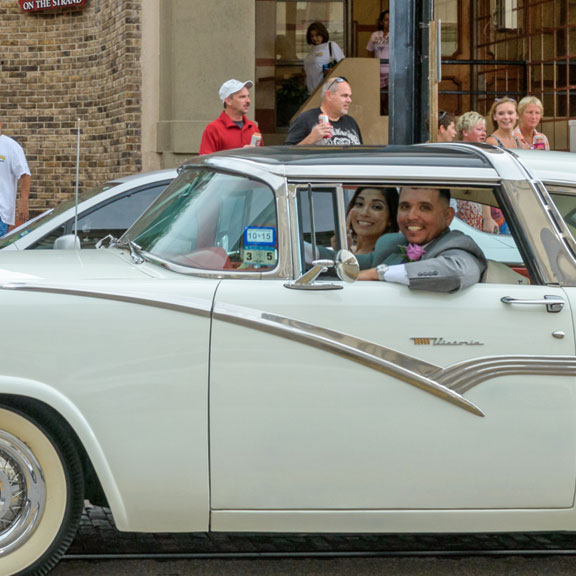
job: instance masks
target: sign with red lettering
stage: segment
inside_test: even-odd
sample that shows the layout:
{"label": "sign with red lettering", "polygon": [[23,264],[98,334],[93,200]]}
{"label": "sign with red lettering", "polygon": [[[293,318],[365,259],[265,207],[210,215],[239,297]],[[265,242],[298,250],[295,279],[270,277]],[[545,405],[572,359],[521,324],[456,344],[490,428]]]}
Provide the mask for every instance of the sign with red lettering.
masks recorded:
{"label": "sign with red lettering", "polygon": [[40,11],[58,8],[75,7],[81,7],[85,5],[85,0],[18,0],[22,11],[27,12],[31,12]]}

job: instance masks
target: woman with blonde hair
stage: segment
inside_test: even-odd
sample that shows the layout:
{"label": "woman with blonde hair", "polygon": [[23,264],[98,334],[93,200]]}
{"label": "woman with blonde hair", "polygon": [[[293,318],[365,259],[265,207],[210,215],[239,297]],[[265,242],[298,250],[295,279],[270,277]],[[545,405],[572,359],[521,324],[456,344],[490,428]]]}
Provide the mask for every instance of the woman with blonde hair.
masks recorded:
{"label": "woman with blonde hair", "polygon": [[[492,233],[499,228],[497,223],[492,219],[490,207],[473,202],[462,200],[457,200],[457,214],[458,218],[476,229]],[[485,142],[487,131],[485,118],[479,113],[475,111],[470,111],[461,115],[457,121],[456,128],[458,140],[464,142]]]}
{"label": "woman with blonde hair", "polygon": [[[518,119],[517,102],[509,97],[505,97],[500,99],[496,99],[490,109],[489,114],[489,119],[492,123],[494,130],[490,136],[486,138],[486,143],[494,145],[500,148],[505,148],[518,149],[523,147],[514,132]],[[490,208],[491,216],[494,223],[494,232],[502,234],[511,234],[508,225],[501,210],[496,208]]]}
{"label": "woman with blonde hair", "polygon": [[488,120],[492,123],[493,131],[486,139],[486,143],[494,145],[503,148],[517,149],[522,147],[514,132],[518,119],[517,104],[515,100],[508,97],[496,99],[490,109],[488,116]]}
{"label": "woman with blonde hair", "polygon": [[459,141],[468,142],[485,142],[487,133],[486,122],[485,118],[479,113],[475,111],[470,111],[461,115],[457,120],[456,127],[457,137]]}
{"label": "woman with blonde hair", "polygon": [[550,146],[547,137],[542,133],[535,129],[540,123],[544,112],[542,102],[536,96],[525,96],[518,104],[519,123],[513,132],[520,142],[523,148],[550,150]]}

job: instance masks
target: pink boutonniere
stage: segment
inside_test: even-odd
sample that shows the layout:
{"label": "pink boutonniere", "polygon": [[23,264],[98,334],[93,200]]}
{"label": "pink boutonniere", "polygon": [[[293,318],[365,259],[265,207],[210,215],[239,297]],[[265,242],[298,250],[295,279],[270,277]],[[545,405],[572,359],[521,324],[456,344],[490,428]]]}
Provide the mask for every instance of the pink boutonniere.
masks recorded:
{"label": "pink boutonniere", "polygon": [[409,244],[405,246],[400,246],[400,249],[404,256],[404,258],[410,262],[415,262],[421,259],[422,256],[426,253],[425,249],[421,246],[416,244]]}

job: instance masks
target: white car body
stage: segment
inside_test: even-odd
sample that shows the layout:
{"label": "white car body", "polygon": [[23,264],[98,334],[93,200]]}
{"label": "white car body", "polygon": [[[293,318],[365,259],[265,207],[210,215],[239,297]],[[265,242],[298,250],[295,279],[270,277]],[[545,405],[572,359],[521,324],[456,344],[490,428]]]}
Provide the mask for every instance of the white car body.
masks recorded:
{"label": "white car body", "polygon": [[[191,162],[117,245],[103,250],[3,252],[0,256],[0,311],[10,331],[0,350],[0,457],[17,471],[15,437],[21,439],[26,462],[35,463],[51,482],[44,487],[18,480],[18,487],[47,498],[29,536],[16,516],[7,520],[21,541],[0,529],[8,576],[24,574],[34,561],[53,565],[60,555],[46,548],[75,531],[79,515],[66,515],[66,502],[104,495],[120,531],[372,532],[466,532],[576,530],[576,346],[575,342],[576,242],[554,198],[576,205],[576,180],[565,181],[553,198],[532,169],[530,156],[521,164],[512,153],[491,148],[455,144],[369,150],[253,149],[206,156]],[[310,280],[304,254],[308,242],[330,244],[329,235],[346,238],[344,184],[448,186],[454,195],[503,207],[532,283],[519,283],[518,273],[450,294],[412,290],[403,285],[378,282],[345,283],[332,277]],[[314,229],[312,214],[330,204],[335,225]],[[55,491],[55,487],[80,484],[79,475],[90,483],[86,490]],[[52,444],[66,456],[56,458]]]}

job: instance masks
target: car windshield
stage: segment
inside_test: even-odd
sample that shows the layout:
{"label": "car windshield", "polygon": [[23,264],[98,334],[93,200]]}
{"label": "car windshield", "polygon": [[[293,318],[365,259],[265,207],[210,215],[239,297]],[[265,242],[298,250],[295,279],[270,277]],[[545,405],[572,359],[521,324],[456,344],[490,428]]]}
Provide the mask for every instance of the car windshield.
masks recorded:
{"label": "car windshield", "polygon": [[[39,226],[47,223],[51,220],[58,217],[63,213],[73,207],[75,203],[74,198],[72,198],[47,211],[17,227],[7,234],[0,238],[0,249],[5,248],[31,232]],[[88,200],[93,197],[120,184],[120,182],[110,181],[89,190],[79,195],[78,204]]]}
{"label": "car windshield", "polygon": [[227,174],[204,169],[187,169],[170,185],[133,227],[128,230],[121,240],[134,242],[145,252],[166,262],[188,267],[209,270],[228,270],[248,271],[274,269],[278,261],[277,238],[277,219],[274,193],[266,184],[246,177]]}

